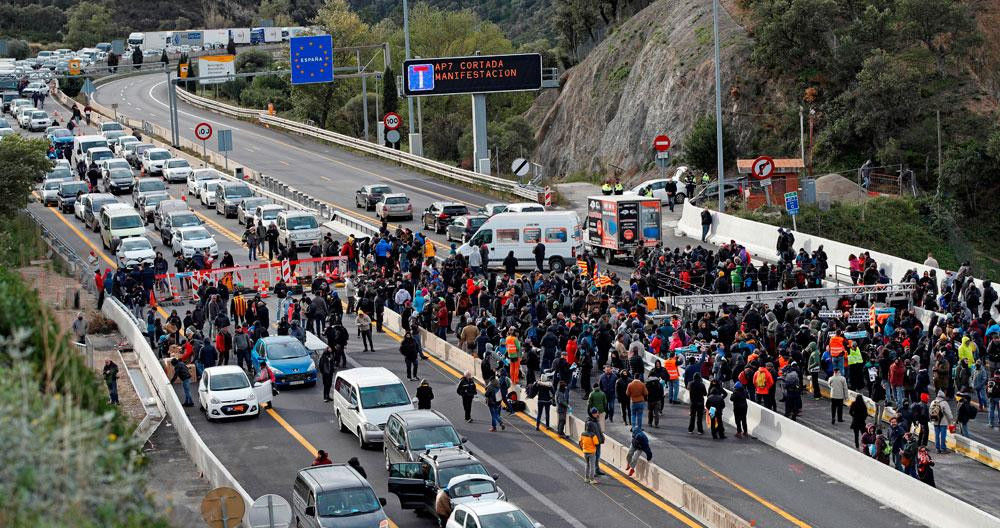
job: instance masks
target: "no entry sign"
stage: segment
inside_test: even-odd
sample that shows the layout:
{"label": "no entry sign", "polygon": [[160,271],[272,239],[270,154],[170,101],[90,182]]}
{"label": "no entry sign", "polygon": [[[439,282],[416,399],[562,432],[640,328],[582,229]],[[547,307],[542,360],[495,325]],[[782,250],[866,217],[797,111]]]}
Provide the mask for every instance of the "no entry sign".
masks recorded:
{"label": "no entry sign", "polygon": [[666,135],[659,135],[654,138],[653,145],[654,149],[660,152],[664,152],[670,149],[671,143],[669,137]]}
{"label": "no entry sign", "polygon": [[194,130],[196,138],[200,140],[205,141],[209,139],[212,135],[213,130],[210,124],[205,122],[201,122],[196,125]]}
{"label": "no entry sign", "polygon": [[758,180],[764,180],[769,178],[773,175],[775,168],[775,162],[771,157],[765,156],[760,156],[754,160],[751,169],[751,173],[754,178]]}

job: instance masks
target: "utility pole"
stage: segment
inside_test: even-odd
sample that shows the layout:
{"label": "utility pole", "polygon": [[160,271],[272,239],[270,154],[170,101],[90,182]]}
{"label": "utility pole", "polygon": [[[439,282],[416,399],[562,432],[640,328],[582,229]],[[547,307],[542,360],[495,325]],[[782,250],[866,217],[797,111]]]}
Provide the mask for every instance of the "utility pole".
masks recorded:
{"label": "utility pole", "polygon": [[[368,94],[367,87],[367,81],[366,77],[361,77],[362,85],[362,92],[363,96],[362,103],[364,119],[364,135],[365,141],[369,141],[369,127],[368,104],[367,98]],[[358,74],[362,73],[360,50],[356,50],[356,55],[358,70]]]}
{"label": "utility pole", "polygon": [[720,55],[719,36],[719,0],[713,0],[714,49],[715,77],[716,128],[717,150],[718,188],[718,209],[721,214],[725,211],[723,137],[722,126],[721,95]]}
{"label": "utility pole", "polygon": [[937,146],[938,168],[937,187],[936,189],[935,202],[940,199],[941,194],[943,174],[942,167],[942,146],[941,133],[940,110],[936,110],[936,115]]}
{"label": "utility pole", "polygon": [[[414,112],[413,97],[407,95],[409,143],[410,153],[416,155],[422,155],[422,139],[419,133],[415,133],[414,122]],[[402,0],[403,8],[403,16],[405,57],[407,61],[411,58],[410,35],[408,17],[408,0]],[[404,70],[401,75],[407,75]]]}
{"label": "utility pole", "polygon": [[804,164],[805,162],[805,143],[804,120],[804,109],[802,105],[799,105],[800,129],[800,144],[801,158]]}

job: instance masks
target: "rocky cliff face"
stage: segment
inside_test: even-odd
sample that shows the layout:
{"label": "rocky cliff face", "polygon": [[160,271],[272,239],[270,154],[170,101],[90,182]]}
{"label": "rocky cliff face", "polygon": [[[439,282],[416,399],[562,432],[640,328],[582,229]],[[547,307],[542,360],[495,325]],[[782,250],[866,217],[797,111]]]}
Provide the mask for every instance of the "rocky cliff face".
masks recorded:
{"label": "rocky cliff face", "polygon": [[[608,173],[619,171],[627,177],[650,169],[654,165],[653,137],[664,132],[673,139],[672,156],[680,155],[685,136],[699,115],[714,114],[714,82],[712,16],[711,3],[700,0],[659,0],[631,18],[589,54],[585,60],[565,73],[560,91],[541,96],[529,113],[537,132],[535,159],[546,167],[548,174],[557,180],[575,172]],[[725,122],[730,122],[730,114],[739,110],[739,89],[742,69],[748,64],[750,39],[724,8],[720,13],[720,34]],[[748,125],[737,117],[731,123],[737,140],[747,133]]]}

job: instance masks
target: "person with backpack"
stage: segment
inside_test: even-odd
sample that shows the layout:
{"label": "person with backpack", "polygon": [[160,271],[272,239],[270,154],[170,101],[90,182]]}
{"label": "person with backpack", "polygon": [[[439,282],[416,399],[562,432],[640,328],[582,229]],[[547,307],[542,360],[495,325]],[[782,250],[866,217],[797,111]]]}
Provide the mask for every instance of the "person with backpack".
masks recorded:
{"label": "person with backpack", "polygon": [[629,476],[633,476],[638,462],[642,454],[646,454],[647,461],[651,461],[653,457],[649,443],[648,436],[640,429],[633,429],[632,438],[629,450],[626,457],[626,470]]}
{"label": "person with backpack", "polygon": [[550,411],[552,400],[553,387],[552,382],[545,379],[540,379],[528,387],[528,398],[536,398],[537,411],[536,416],[536,423],[535,425],[536,431],[540,430],[541,419],[544,414],[545,419],[544,422],[547,429],[549,429]]}
{"label": "person with backpack", "polygon": [[597,484],[596,476],[599,472],[600,454],[599,450],[601,445],[604,441],[604,437],[600,427],[597,422],[598,412],[596,408],[589,409],[589,418],[585,424],[585,428],[580,437],[579,442],[580,447],[584,454],[586,461],[586,470],[584,481],[591,484]]}
{"label": "person with backpack", "polygon": [[877,428],[874,447],[874,458],[885,465],[889,465],[892,449],[892,444],[889,442],[882,428]]}
{"label": "person with backpack", "polygon": [[934,426],[935,438],[935,445],[937,453],[942,454],[948,453],[946,442],[948,426],[954,423],[954,419],[952,411],[946,399],[946,394],[944,390],[939,390],[936,397],[929,406],[929,417]]}
{"label": "person with backpack", "polygon": [[772,406],[769,400],[769,395],[771,394],[771,390],[775,383],[774,378],[771,373],[766,367],[762,365],[758,369],[752,376],[752,381],[757,403],[767,408],[771,408]]}
{"label": "person with backpack", "polygon": [[725,408],[725,392],[721,386],[717,384],[713,384],[706,402],[707,411],[709,416],[712,438],[721,440],[726,438],[723,417],[723,412]]}

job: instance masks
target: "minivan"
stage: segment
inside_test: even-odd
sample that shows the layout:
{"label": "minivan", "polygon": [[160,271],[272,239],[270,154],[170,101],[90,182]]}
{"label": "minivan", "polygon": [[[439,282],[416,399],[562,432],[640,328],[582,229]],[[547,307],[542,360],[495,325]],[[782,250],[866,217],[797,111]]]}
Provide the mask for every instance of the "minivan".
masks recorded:
{"label": "minivan", "polygon": [[112,248],[113,240],[133,236],[141,236],[145,234],[145,227],[142,216],[131,207],[126,204],[107,204],[100,211],[100,230],[103,248],[108,249]]}
{"label": "minivan", "polygon": [[383,448],[387,470],[391,464],[399,462],[418,462],[420,454],[429,450],[455,448],[463,445],[465,441],[446,417],[436,410],[408,410],[392,414],[387,421],[384,436]]}
{"label": "minivan", "polygon": [[79,136],[74,139],[72,161],[75,167],[81,160],[86,161],[86,155],[91,149],[99,147],[108,148],[108,142],[103,136],[97,135],[88,135],[84,136]]}
{"label": "minivan", "polygon": [[370,443],[381,442],[386,424],[390,415],[397,412],[414,409],[414,405],[405,387],[397,376],[384,367],[362,367],[338,371],[334,381],[334,408],[337,421],[341,432],[352,432],[358,436],[359,445],[364,449]]}
{"label": "minivan", "polygon": [[545,264],[553,271],[560,272],[581,253],[582,239],[581,225],[575,211],[555,211],[551,212],[518,213],[506,212],[491,216],[468,241],[456,250],[466,258],[485,244],[489,251],[489,267],[503,267],[504,260],[512,251],[518,262],[518,269],[535,269],[536,265],[533,250],[540,241],[545,245]]}
{"label": "minivan", "polygon": [[386,500],[377,496],[369,482],[348,464],[330,464],[304,468],[298,471],[293,485],[291,505],[295,527],[312,528],[371,528],[389,526],[388,518],[383,510]]}
{"label": "minivan", "polygon": [[228,218],[237,216],[239,203],[245,198],[253,196],[251,189],[247,184],[240,182],[224,181],[220,183],[216,193],[216,213],[221,214]]}
{"label": "minivan", "polygon": [[313,214],[303,211],[284,211],[278,214],[276,221],[278,233],[278,244],[289,249],[293,244],[298,248],[309,248],[313,242],[318,241],[320,237],[319,223]]}

